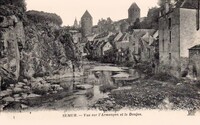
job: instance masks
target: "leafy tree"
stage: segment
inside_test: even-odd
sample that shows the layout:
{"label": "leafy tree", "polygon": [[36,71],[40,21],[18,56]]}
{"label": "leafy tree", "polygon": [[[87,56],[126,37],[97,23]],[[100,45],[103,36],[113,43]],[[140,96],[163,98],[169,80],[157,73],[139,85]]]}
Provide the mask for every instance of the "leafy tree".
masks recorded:
{"label": "leafy tree", "polygon": [[0,2],[0,6],[5,5],[15,6],[18,7],[18,8],[24,10],[22,11],[26,11],[26,5],[25,0],[1,0]]}
{"label": "leafy tree", "polygon": [[56,14],[52,13],[42,12],[43,11],[39,12],[41,11],[30,10],[32,11],[27,11],[26,14],[29,20],[33,21],[35,23],[39,23],[46,24],[48,22],[54,23],[55,24],[60,25],[62,24],[62,20],[61,17]]}

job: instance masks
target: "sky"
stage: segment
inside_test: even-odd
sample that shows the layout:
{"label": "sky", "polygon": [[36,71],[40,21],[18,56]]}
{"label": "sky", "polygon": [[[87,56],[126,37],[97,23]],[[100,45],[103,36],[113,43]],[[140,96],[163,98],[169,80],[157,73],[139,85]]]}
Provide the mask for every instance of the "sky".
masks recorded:
{"label": "sky", "polygon": [[127,18],[128,16],[128,9],[131,5],[131,4],[135,2],[140,7],[141,11],[141,17],[145,17],[146,16],[149,9],[150,8],[157,6],[157,1],[159,0],[26,0],[28,10],[35,10],[47,12],[51,13],[55,13],[61,17],[63,21],[63,25],[68,26],[68,25],[72,26],[76,17],[79,22],[82,15],[83,15],[86,10],[88,10],[91,15],[92,15],[94,24],[95,25],[97,24],[98,20],[102,18],[107,19],[107,17],[109,17],[114,21]]}

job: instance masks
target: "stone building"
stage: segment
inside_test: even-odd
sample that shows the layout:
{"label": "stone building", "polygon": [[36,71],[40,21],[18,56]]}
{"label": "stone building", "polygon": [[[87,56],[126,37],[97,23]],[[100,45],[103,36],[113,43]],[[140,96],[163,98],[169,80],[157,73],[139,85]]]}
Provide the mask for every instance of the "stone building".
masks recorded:
{"label": "stone building", "polygon": [[189,69],[188,67],[189,71],[189,75],[193,78],[198,78],[196,79],[200,80],[200,63],[199,65],[200,59],[200,44],[199,44],[197,45],[196,45],[189,49]]}
{"label": "stone building", "polygon": [[78,27],[79,29],[79,26],[77,20],[78,19],[75,19],[73,27],[77,29]]}
{"label": "stone building", "polygon": [[138,19],[140,19],[140,9],[136,3],[133,3],[128,10],[128,21],[132,24]]}
{"label": "stone building", "polygon": [[177,6],[172,8],[167,2],[160,13],[159,24],[159,43],[160,67],[160,71],[168,72],[169,73],[177,77],[180,77],[182,72],[183,71],[187,68],[188,64],[188,58],[189,54],[188,49],[199,43],[200,37],[200,30],[197,30],[197,15],[196,17],[197,11],[197,4],[192,3],[196,0],[193,1],[189,0],[185,0]]}
{"label": "stone building", "polygon": [[82,35],[85,37],[92,34],[93,19],[89,12],[86,10],[86,11],[81,18],[81,23]]}

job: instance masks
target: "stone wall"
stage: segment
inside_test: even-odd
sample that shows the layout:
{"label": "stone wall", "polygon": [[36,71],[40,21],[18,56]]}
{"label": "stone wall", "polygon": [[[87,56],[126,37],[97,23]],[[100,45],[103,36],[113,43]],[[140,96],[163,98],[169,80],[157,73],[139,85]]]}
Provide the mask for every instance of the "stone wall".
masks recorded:
{"label": "stone wall", "polygon": [[180,52],[180,56],[183,57],[187,57],[189,56],[189,52],[188,49],[198,44],[200,44],[200,30],[197,31],[196,22],[196,10],[194,9],[187,9],[181,8],[180,11],[180,42],[181,40],[180,48],[181,48]]}

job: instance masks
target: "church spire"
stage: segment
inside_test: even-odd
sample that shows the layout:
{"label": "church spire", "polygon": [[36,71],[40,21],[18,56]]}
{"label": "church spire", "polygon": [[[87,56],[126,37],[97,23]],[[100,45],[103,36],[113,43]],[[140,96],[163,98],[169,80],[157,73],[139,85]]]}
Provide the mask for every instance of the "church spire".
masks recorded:
{"label": "church spire", "polygon": [[78,22],[76,18],[75,19],[73,27],[75,28],[78,28]]}

